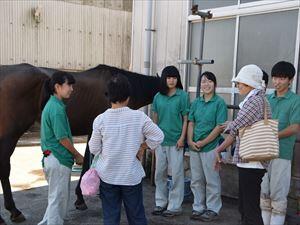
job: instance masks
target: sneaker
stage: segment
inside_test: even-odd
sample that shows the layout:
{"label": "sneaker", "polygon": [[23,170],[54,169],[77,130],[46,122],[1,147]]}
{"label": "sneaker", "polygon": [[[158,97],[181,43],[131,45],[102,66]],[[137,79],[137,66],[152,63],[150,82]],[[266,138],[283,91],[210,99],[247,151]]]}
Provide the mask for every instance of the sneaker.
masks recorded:
{"label": "sneaker", "polygon": [[192,212],[192,216],[191,214],[190,219],[195,220],[200,220],[200,218],[206,211],[205,210],[199,211],[193,210]]}
{"label": "sneaker", "polygon": [[165,207],[157,206],[155,206],[154,210],[152,212],[153,215],[160,215],[167,209]]}
{"label": "sneaker", "polygon": [[201,215],[199,219],[202,221],[206,222],[210,222],[216,220],[218,218],[218,214],[215,212],[211,210],[207,210],[204,214]]}
{"label": "sneaker", "polygon": [[180,211],[175,211],[165,210],[162,214],[162,216],[167,217],[172,217],[176,216],[181,215],[182,212]]}

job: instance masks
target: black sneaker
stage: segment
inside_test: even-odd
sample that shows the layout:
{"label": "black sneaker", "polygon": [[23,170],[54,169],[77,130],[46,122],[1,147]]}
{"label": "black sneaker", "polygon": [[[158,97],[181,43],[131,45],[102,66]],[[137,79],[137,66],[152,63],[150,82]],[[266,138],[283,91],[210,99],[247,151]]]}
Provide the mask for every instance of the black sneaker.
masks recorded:
{"label": "black sneaker", "polygon": [[172,217],[177,216],[182,214],[182,211],[177,211],[165,210],[162,214],[162,216],[167,217]]}
{"label": "black sneaker", "polygon": [[154,210],[152,212],[153,215],[162,215],[162,213],[167,209],[165,207],[157,206],[155,206]]}
{"label": "black sneaker", "polygon": [[204,214],[201,215],[199,219],[202,221],[206,222],[210,222],[215,220],[218,219],[218,214],[215,212],[211,210],[207,210]]}
{"label": "black sneaker", "polygon": [[192,216],[191,214],[190,219],[195,220],[200,220],[200,218],[206,211],[205,210],[199,211],[193,210],[192,212]]}

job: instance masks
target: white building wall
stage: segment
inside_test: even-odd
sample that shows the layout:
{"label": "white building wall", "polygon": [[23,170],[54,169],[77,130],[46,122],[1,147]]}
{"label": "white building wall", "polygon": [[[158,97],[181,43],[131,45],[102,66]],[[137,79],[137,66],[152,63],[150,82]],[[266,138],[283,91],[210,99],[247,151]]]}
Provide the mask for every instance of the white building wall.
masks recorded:
{"label": "white building wall", "polygon": [[[185,38],[187,15],[187,7],[188,1],[181,1],[175,0],[165,1],[153,0],[152,29],[156,30],[152,34],[152,45],[151,68],[151,74],[159,73],[160,74],[163,68],[168,65],[176,65],[180,70],[182,77],[184,73],[183,66],[178,64],[178,59],[185,59]],[[131,66],[133,71],[141,73],[143,72],[144,58],[145,40],[146,12],[146,1],[133,0],[133,15],[132,19],[133,23],[132,46],[132,64]]]}
{"label": "white building wall", "polygon": [[[90,68],[100,64],[106,64],[123,68],[128,69],[130,62],[131,30],[131,22],[132,12],[115,10],[86,5],[82,5],[61,1],[41,1],[33,0],[31,1],[0,1],[0,64],[6,64],[29,63],[37,66],[41,66],[72,70],[82,70]],[[33,13],[38,6],[40,13],[40,20],[39,24],[34,18]]]}

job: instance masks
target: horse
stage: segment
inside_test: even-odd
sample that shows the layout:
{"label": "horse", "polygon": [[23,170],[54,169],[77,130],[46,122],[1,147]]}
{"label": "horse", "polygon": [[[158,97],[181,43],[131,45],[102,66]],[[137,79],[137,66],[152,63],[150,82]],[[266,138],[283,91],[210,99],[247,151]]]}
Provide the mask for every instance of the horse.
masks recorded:
{"label": "horse", "polygon": [[[0,160],[0,177],[3,190],[5,208],[10,212],[10,219],[14,222],[23,222],[25,218],[21,211],[16,208],[13,198],[9,179],[10,169],[10,157],[14,150],[18,140],[36,121],[40,122],[41,113],[43,104],[48,100],[44,91],[44,86],[46,82],[50,78],[52,74],[60,70],[42,67],[38,67],[28,64],[20,64],[16,65],[10,65],[0,66]],[[110,107],[110,104],[106,97],[107,87],[107,83],[111,76],[118,74],[122,74],[127,77],[132,87],[132,91],[129,103],[129,107],[133,109],[137,109],[151,103],[155,94],[159,91],[159,87],[160,81],[159,77],[148,76],[105,65],[99,65],[94,68],[80,72],[68,72],[74,76],[76,81],[72,95],[65,103],[68,116],[71,128],[72,135],[76,136],[81,135],[88,135],[88,140],[92,132],[92,124],[95,117]],[[87,208],[84,201],[80,188],[81,177],[76,189],[77,199],[75,203],[76,208],[81,209]],[[81,175],[89,168],[89,151],[87,146],[82,173]],[[0,214],[0,225],[6,224]]]}

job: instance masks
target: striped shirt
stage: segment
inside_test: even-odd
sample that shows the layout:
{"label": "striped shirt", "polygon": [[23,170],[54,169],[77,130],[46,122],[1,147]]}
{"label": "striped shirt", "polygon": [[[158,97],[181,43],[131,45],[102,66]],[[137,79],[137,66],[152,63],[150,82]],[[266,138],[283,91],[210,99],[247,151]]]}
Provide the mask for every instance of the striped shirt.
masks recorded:
{"label": "striped shirt", "polygon": [[135,185],[140,183],[145,174],[144,170],[140,162],[136,156],[141,144],[145,141],[148,146],[152,149],[156,149],[162,142],[164,137],[163,133],[156,124],[154,124],[150,118],[141,111],[129,109],[128,107],[121,107],[123,108],[109,109],[95,118],[93,125],[93,132],[89,144],[90,152],[94,154],[99,154],[99,158],[95,167],[100,177],[104,182],[115,185]]}
{"label": "striped shirt", "polygon": [[[238,113],[237,118],[228,125],[229,126],[230,134],[232,137],[236,137],[236,145],[233,160],[234,163],[241,163],[243,162],[239,155],[239,147],[240,143],[238,135],[238,130],[245,127],[250,126],[256,122],[264,119],[264,112],[265,96],[265,92],[261,90],[257,92],[253,95],[249,97],[249,98],[244,104],[242,108]],[[266,99],[267,106],[268,118],[271,118],[271,112],[269,103]],[[266,168],[267,164],[262,162],[262,165]]]}

